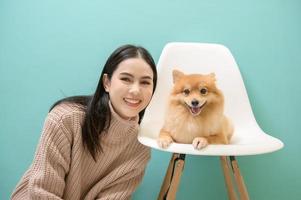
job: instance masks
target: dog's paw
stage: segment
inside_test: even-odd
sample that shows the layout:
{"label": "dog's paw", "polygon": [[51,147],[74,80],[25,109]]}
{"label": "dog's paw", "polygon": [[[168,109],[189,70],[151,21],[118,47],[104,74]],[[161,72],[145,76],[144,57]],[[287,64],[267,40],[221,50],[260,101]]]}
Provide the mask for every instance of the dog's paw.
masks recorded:
{"label": "dog's paw", "polygon": [[207,146],[208,144],[208,142],[206,138],[202,137],[197,137],[193,140],[192,144],[195,149],[199,150]]}
{"label": "dog's paw", "polygon": [[166,149],[173,141],[171,137],[163,136],[161,137],[159,137],[157,141],[159,147],[162,148]]}

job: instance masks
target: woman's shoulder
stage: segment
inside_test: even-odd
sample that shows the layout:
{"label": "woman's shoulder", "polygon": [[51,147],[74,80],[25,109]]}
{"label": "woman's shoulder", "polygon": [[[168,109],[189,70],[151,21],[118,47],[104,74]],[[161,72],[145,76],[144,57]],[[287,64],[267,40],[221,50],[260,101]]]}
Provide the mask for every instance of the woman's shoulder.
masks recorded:
{"label": "woman's shoulder", "polygon": [[54,107],[48,114],[49,117],[56,121],[65,121],[66,119],[83,118],[85,114],[85,107],[81,105],[76,103],[62,102]]}

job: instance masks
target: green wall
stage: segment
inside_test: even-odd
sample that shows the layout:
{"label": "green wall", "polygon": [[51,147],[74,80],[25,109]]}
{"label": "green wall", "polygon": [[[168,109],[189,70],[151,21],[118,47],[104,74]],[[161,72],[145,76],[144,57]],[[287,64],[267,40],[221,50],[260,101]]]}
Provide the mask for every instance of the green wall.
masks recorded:
{"label": "green wall", "polygon": [[[118,46],[127,43],[132,43],[144,46],[151,52],[157,62],[163,46],[170,41],[221,43],[231,50],[242,72],[256,118],[263,130],[283,141],[285,146],[281,151],[270,154],[237,158],[252,200],[298,200],[301,195],[301,164],[300,155],[301,151],[300,112],[301,93],[299,73],[301,72],[301,1],[295,0],[246,1],[236,0],[190,0],[182,1],[178,0],[168,1],[160,0],[144,1],[134,0],[130,1],[72,0],[50,0],[46,1],[32,0],[23,1],[11,0],[0,0],[0,7],[0,179],[0,199],[8,199],[12,190],[24,172],[32,162],[34,152],[39,139],[43,122],[49,108],[54,101],[66,96],[93,93],[104,63],[109,54]],[[179,200],[210,199],[216,200],[227,199],[218,157],[209,157],[188,156],[177,196]],[[156,199],[170,157],[169,153],[153,150],[152,157],[147,169],[143,182],[133,196],[133,200]]]}

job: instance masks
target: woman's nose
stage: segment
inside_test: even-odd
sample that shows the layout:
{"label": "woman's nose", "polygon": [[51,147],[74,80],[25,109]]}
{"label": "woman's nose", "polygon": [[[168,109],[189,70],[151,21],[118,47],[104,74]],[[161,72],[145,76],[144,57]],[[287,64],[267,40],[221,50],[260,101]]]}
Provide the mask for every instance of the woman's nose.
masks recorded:
{"label": "woman's nose", "polygon": [[133,83],[130,88],[130,93],[134,94],[135,95],[139,94],[140,90],[140,86],[139,83]]}

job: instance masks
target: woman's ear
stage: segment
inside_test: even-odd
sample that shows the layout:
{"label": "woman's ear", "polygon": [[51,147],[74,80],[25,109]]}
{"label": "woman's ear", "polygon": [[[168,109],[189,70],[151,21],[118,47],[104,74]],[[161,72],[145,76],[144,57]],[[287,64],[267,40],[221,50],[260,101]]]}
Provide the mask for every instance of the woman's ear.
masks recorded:
{"label": "woman's ear", "polygon": [[110,86],[110,81],[108,75],[109,74],[104,74],[102,78],[104,88],[106,92],[109,92]]}

